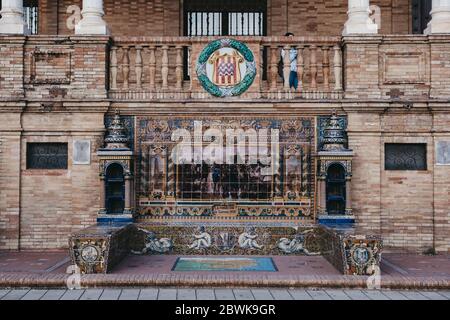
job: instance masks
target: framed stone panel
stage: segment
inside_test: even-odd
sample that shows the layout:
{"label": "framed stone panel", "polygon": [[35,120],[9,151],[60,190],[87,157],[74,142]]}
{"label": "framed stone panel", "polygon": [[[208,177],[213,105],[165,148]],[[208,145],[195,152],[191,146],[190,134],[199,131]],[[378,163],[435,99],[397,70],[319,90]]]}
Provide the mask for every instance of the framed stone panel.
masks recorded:
{"label": "framed stone panel", "polygon": [[71,67],[71,54],[68,50],[56,51],[52,51],[50,50],[44,51],[37,50],[32,53],[31,58],[30,83],[39,85],[52,84],[70,84],[72,72]]}
{"label": "framed stone panel", "polygon": [[449,165],[450,167],[450,140],[448,141],[437,141],[436,144],[436,164],[439,165]]}
{"label": "framed stone panel", "polygon": [[73,143],[73,164],[76,165],[88,165],[90,164],[91,144],[90,140],[74,140]]}

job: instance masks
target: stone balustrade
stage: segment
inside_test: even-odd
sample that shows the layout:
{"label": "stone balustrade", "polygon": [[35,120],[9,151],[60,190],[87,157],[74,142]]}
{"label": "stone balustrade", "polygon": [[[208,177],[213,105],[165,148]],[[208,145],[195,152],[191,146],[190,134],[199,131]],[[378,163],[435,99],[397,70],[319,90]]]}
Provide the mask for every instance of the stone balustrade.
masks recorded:
{"label": "stone balustrade", "polygon": [[[120,100],[175,99],[205,99],[213,98],[201,88],[195,72],[197,58],[201,50],[215,38],[160,37],[154,38],[128,38],[115,37],[110,50],[110,98]],[[246,96],[250,98],[281,99],[294,99],[298,98],[313,99],[337,99],[342,98],[342,51],[339,37],[256,37],[238,39],[249,44],[255,56],[259,70],[257,77]],[[283,60],[281,51],[297,50],[297,71],[299,82],[298,90],[289,87],[289,75],[291,62],[288,54]],[[280,75],[278,71],[280,60],[282,65],[285,81]]]}
{"label": "stone balustrade", "polygon": [[[290,99],[295,98],[318,99],[338,99],[342,97],[342,53],[341,49],[340,38],[336,37],[267,37],[262,39],[262,54],[266,51],[268,52],[267,65],[268,74],[267,81],[262,83],[261,87],[263,97],[271,99]],[[283,78],[280,77],[278,69],[282,50],[289,53],[292,50],[296,50],[297,56],[297,69],[298,89],[290,88],[289,77],[291,66],[290,55],[285,54],[282,60],[283,72]]]}
{"label": "stone balustrade", "polygon": [[[9,35],[0,37],[0,95],[0,99],[9,99],[23,98],[33,100],[42,99],[44,103],[34,103],[32,108],[43,109],[62,107],[62,101],[73,99],[108,99],[119,102],[136,102],[165,101],[169,102],[200,101],[220,101],[224,99],[214,97],[203,88],[197,76],[196,69],[199,55],[216,37],[125,37],[91,36],[26,36]],[[236,37],[252,51],[257,69],[256,76],[250,87],[240,97],[229,97],[226,101],[259,101],[338,102],[346,100],[392,101],[406,103],[450,98],[449,64],[450,50],[450,37],[446,35],[359,35],[346,37]],[[291,72],[289,55],[282,59],[282,50],[289,51],[293,49],[297,54],[297,77],[300,83],[297,89],[290,88],[287,75]]]}

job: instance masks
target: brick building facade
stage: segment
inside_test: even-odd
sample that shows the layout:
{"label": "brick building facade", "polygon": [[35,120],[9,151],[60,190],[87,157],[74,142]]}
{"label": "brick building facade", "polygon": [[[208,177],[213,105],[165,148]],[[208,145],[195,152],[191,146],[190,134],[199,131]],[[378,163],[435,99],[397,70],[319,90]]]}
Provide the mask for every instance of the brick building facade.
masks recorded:
{"label": "brick building facade", "polygon": [[[132,166],[134,195],[130,202],[136,222],[165,220],[155,211],[175,207],[185,210],[211,209],[213,218],[221,219],[220,210],[226,211],[226,220],[236,210],[242,213],[250,207],[292,207],[303,213],[280,219],[259,213],[246,220],[300,223],[318,223],[320,219],[341,219],[328,213],[321,191],[320,162],[320,118],[329,118],[334,109],[345,123],[349,150],[353,151],[346,207],[351,205],[351,212],[343,215],[361,232],[380,234],[387,250],[422,252],[432,249],[442,253],[450,251],[450,29],[436,14],[449,14],[450,1],[433,1],[435,15],[426,34],[413,34],[414,23],[419,17],[415,0],[370,0],[373,15],[369,18],[368,1],[343,0],[333,1],[268,0],[265,4],[265,35],[226,35],[245,44],[254,53],[257,69],[256,78],[248,90],[237,97],[217,98],[206,92],[195,73],[196,63],[201,53],[216,37],[189,37],[186,30],[186,0],[92,1],[97,23],[103,19],[109,31],[102,34],[73,26],[83,17],[76,15],[90,1],[42,0],[38,2],[38,35],[26,35],[8,31],[14,23],[0,25],[0,249],[23,250],[66,248],[69,234],[95,223],[105,206],[104,181],[98,177],[102,161],[98,152],[104,145],[104,134],[116,109],[126,122],[135,162]],[[166,163],[160,195],[155,180],[143,177],[152,170],[146,168],[155,133],[175,128],[171,121],[196,121],[278,121],[281,125],[304,121],[296,130],[312,127],[309,142],[301,142],[305,157],[301,159],[303,176],[299,180],[300,191],[293,201],[286,192],[268,200],[243,202],[221,199],[216,208],[210,201],[198,202],[190,192],[189,202],[176,189],[187,176],[178,176],[172,195],[170,163]],[[31,157],[33,143],[67,143],[67,165],[61,169],[40,168]],[[301,89],[293,91],[278,74],[279,51],[297,49],[297,70]],[[355,10],[370,20],[366,31],[341,33],[344,27],[352,30],[351,14]],[[89,159],[85,162],[74,161],[75,143],[88,140]],[[23,1],[2,1],[2,19],[9,17],[8,7]],[[408,150],[408,144],[417,147],[418,153],[410,154]],[[283,72],[289,71],[289,64],[284,60]],[[295,37],[283,37],[287,31],[295,33]],[[397,166],[393,171],[388,168],[392,161]],[[287,182],[283,180],[283,190],[288,190]],[[188,212],[182,219],[193,219]],[[394,153],[387,147],[394,144]],[[372,19],[378,20],[378,29]]]}

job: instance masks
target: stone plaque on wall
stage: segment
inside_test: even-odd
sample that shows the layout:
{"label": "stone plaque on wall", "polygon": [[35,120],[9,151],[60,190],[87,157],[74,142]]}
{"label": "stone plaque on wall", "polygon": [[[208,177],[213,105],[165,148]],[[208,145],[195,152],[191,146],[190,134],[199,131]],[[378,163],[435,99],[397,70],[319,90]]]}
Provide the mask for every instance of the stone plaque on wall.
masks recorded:
{"label": "stone plaque on wall", "polygon": [[450,141],[437,141],[436,144],[436,164],[441,165],[450,165]]}
{"label": "stone plaque on wall", "polygon": [[76,165],[89,165],[90,163],[90,154],[91,144],[90,140],[74,140],[73,143],[73,164]]}

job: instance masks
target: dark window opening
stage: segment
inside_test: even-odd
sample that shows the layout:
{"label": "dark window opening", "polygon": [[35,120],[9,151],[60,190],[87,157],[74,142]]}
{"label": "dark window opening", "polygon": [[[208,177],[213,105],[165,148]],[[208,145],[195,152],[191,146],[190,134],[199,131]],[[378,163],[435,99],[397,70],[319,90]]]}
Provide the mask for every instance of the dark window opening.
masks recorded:
{"label": "dark window opening", "polygon": [[[267,33],[267,0],[261,0],[187,0],[183,2],[184,10],[184,36],[265,36]],[[186,48],[184,54],[184,76],[187,81],[190,78],[188,65],[189,59],[189,54]],[[263,53],[264,64],[266,65],[267,54],[265,49]],[[263,79],[266,79],[266,72],[264,72]]]}
{"label": "dark window opening", "polygon": [[346,183],[345,170],[343,166],[339,164],[333,164],[328,168],[326,182],[326,197],[327,213],[330,215],[345,215],[346,197]]}
{"label": "dark window opening", "polygon": [[120,164],[112,164],[107,168],[105,182],[106,206],[107,214],[122,214],[124,210],[125,200],[125,184],[123,168]]}
{"label": "dark window opening", "polygon": [[188,0],[184,2],[184,36],[261,36],[266,35],[267,29],[267,1],[263,0],[249,0],[245,1],[239,0]]}
{"label": "dark window opening", "polygon": [[431,18],[430,12],[432,8],[432,0],[412,0],[412,30],[413,34],[423,34]]}
{"label": "dark window opening", "polygon": [[393,143],[386,143],[385,146],[385,170],[427,170],[426,144],[415,144]]}
{"label": "dark window opening", "polygon": [[[24,13],[24,17],[25,23],[26,23],[31,34],[37,34],[38,32],[39,14],[39,7],[38,0],[25,0],[23,1]],[[2,9],[2,0],[0,0],[0,12]],[[1,19],[1,15],[0,13],[0,17]]]}
{"label": "dark window opening", "polygon": [[67,169],[68,160],[68,150],[67,143],[27,143],[27,169]]}

